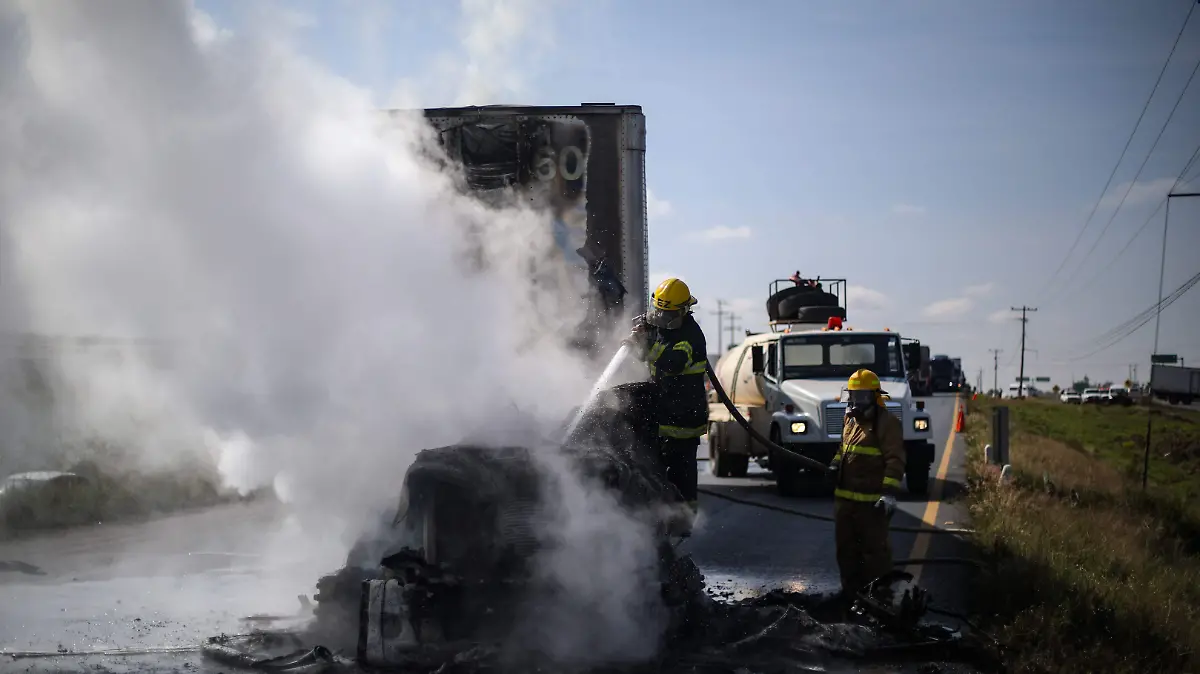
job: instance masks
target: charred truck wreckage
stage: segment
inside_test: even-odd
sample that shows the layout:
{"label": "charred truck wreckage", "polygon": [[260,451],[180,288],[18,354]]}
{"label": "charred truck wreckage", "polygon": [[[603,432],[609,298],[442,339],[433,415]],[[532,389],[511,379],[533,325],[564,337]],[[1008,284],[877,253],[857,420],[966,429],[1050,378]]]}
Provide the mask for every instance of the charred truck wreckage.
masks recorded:
{"label": "charred truck wreckage", "polygon": [[[561,588],[539,571],[539,562],[562,544],[549,525],[561,503],[562,474],[600,494],[643,532],[648,542],[643,572],[631,574],[626,590],[644,597],[646,620],[638,632],[654,631],[655,652],[626,668],[662,671],[838,671],[826,666],[840,658],[897,659],[914,654],[935,662],[963,658],[958,652],[968,642],[958,630],[920,623],[926,596],[904,573],[882,579],[852,607],[857,620],[818,623],[799,597],[773,595],[742,605],[711,599],[696,565],[676,548],[683,537],[674,525],[682,497],[668,481],[658,455],[657,422],[658,384],[647,381],[608,386],[602,377],[592,398],[581,407],[561,440],[544,447],[494,447],[466,444],[421,450],[403,477],[396,511],[351,549],[345,567],[318,580],[312,619],[303,632],[304,643],[321,643],[347,655],[336,655],[323,646],[291,656],[255,659],[250,653],[279,653],[280,634],[258,633],[236,643],[220,636],[210,640],[205,653],[231,664],[273,669],[339,666],[409,672],[530,671],[530,662],[563,661],[538,644],[548,637],[536,628],[540,608],[556,600]],[[645,121],[639,106],[587,104],[569,107],[497,106],[426,110],[447,157],[461,165],[465,190],[484,197],[497,190],[528,190],[550,216],[563,281],[574,284],[590,311],[570,341],[599,361],[612,357],[604,345],[635,316],[645,312],[648,295],[644,165]],[[553,455],[557,470],[546,470],[546,455]],[[593,608],[583,604],[571,609],[586,616]],[[730,412],[748,426],[730,401]],[[770,441],[747,429],[760,443]]]}

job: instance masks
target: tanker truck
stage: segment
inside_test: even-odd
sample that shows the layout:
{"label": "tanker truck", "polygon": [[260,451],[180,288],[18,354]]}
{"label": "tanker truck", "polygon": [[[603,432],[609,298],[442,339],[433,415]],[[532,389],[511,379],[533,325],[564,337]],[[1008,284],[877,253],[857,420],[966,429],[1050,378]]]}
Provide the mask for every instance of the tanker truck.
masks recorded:
{"label": "tanker truck", "polygon": [[[770,332],[747,335],[745,340],[722,355],[714,369],[720,383],[740,412],[754,428],[782,447],[828,465],[839,447],[847,405],[841,393],[851,373],[864,367],[877,373],[889,398],[886,409],[902,421],[907,461],[905,484],[910,494],[927,494],[929,470],[934,458],[930,417],[921,401],[914,401],[908,381],[901,335],[889,330],[861,331],[843,325],[846,315],[844,278],[802,283],[791,279],[772,282],[767,307]],[[824,490],[822,473],[801,467],[795,459],[771,451],[752,439],[714,395],[709,398],[708,442],[712,472],[719,477],[745,476],[751,458],[774,474],[779,492],[786,496]]]}

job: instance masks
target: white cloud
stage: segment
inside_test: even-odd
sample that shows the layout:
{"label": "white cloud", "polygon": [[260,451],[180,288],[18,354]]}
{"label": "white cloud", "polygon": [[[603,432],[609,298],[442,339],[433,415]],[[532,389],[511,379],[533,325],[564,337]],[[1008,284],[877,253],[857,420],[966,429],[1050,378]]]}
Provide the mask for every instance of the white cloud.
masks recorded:
{"label": "white cloud", "polygon": [[925,317],[934,318],[949,318],[963,315],[975,307],[977,298],[990,294],[995,289],[995,282],[986,282],[980,284],[970,285],[963,288],[960,295],[934,302],[924,308],[922,313]]}
{"label": "white cloud", "polygon": [[193,38],[200,47],[206,47],[215,43],[229,39],[232,35],[232,30],[217,25],[212,16],[200,10],[193,8],[189,15],[189,20]]}
{"label": "white cloud", "polygon": [[966,296],[977,297],[987,295],[994,289],[995,285],[993,282],[987,282],[985,283],[968,286],[963,291]]}
{"label": "white cloud", "polygon": [[651,289],[655,288],[666,279],[671,278],[679,278],[680,276],[674,272],[662,271],[652,271],[649,276],[649,285]]}
{"label": "white cloud", "polygon": [[749,226],[731,227],[721,226],[717,226],[691,233],[690,238],[706,242],[713,242],[738,239],[745,239],[750,238],[752,231]]}
{"label": "white cloud", "polygon": [[993,312],[987,318],[988,322],[996,324],[1006,323],[1013,319],[1013,311],[1001,309]]}
{"label": "white cloud", "polygon": [[884,293],[864,286],[854,285],[849,285],[847,289],[847,305],[855,310],[871,311],[884,309],[889,302],[888,297]]}
{"label": "white cloud", "polygon": [[653,220],[660,217],[664,218],[670,216],[673,212],[673,208],[672,203],[664,199],[659,199],[652,190],[647,189],[647,212],[649,220]]}
{"label": "white cloud", "polygon": [[968,297],[955,297],[934,302],[926,307],[922,312],[923,316],[934,318],[942,318],[956,316],[960,315],[968,311],[973,305],[972,300]]}
{"label": "white cloud", "polygon": [[1113,188],[1100,202],[1100,208],[1106,209],[1115,208],[1121,201],[1124,196],[1124,206],[1132,206],[1155,201],[1166,196],[1176,182],[1175,178],[1165,177],[1152,180],[1142,181],[1132,184],[1127,181]]}
{"label": "white cloud", "polygon": [[891,209],[894,214],[903,215],[921,215],[927,212],[925,207],[916,205],[901,203],[892,205]]}

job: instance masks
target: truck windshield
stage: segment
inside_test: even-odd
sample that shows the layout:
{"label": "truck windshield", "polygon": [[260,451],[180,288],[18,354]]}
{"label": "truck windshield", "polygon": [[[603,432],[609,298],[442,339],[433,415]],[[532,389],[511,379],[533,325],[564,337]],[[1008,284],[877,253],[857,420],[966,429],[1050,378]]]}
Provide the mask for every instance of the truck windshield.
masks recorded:
{"label": "truck windshield", "polygon": [[789,337],[782,339],[782,373],[784,379],[843,377],[847,378],[857,370],[864,368],[871,370],[881,377],[904,378],[901,344],[898,337],[885,335],[858,335],[842,333],[823,333],[819,335],[806,335]]}

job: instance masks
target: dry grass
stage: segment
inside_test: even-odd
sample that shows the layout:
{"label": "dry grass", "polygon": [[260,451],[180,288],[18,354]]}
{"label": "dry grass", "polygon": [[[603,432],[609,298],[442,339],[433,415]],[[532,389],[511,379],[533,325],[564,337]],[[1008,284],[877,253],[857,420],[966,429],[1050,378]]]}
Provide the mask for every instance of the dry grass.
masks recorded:
{"label": "dry grass", "polygon": [[[1009,452],[1017,480],[1011,486],[1000,486],[983,466],[980,449],[990,438],[988,405],[974,408],[968,434],[972,449],[971,512],[979,543],[992,561],[975,589],[976,611],[1010,649],[1008,661],[1014,672],[1200,672],[1200,560],[1193,553],[1195,541],[1179,533],[1189,531],[1174,501],[1175,488],[1145,496],[1122,468],[1120,459],[1086,446],[1103,441],[1095,436],[1069,444],[1071,437],[1051,439],[1024,429],[1015,433]],[[1035,419],[1060,432],[1076,418],[1056,422],[1054,408],[1034,408]],[[1064,407],[1063,414],[1079,415],[1078,410]],[[1019,424],[1016,405],[1010,405]],[[1052,487],[1042,479],[1048,473]]]}
{"label": "dry grass", "polygon": [[90,483],[86,486],[62,491],[44,490],[6,502],[0,513],[0,539],[23,532],[129,520],[213,505],[235,499],[235,495],[219,489],[214,476],[170,474],[149,475],[136,473],[113,474],[100,471],[93,466],[74,466],[71,471],[86,476]]}

